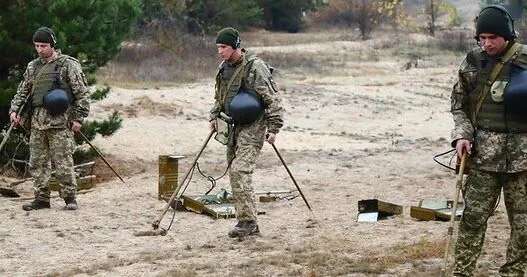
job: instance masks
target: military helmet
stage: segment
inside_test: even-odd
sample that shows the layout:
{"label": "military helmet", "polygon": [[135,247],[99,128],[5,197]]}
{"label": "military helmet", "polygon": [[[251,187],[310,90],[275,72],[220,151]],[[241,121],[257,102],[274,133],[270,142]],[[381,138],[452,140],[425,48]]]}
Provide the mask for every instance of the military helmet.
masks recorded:
{"label": "military helmet", "polygon": [[255,121],[263,114],[264,108],[263,104],[259,97],[255,92],[241,89],[234,97],[230,103],[229,108],[230,114],[236,124],[249,124]]}
{"label": "military helmet", "polygon": [[70,99],[67,92],[62,89],[53,89],[46,94],[43,99],[43,105],[52,116],[62,115],[68,108],[70,103]]}
{"label": "military helmet", "polygon": [[525,104],[527,101],[527,70],[524,70],[516,66],[511,66],[511,75],[510,80],[505,90],[505,103],[506,111],[509,113],[525,117],[527,117],[527,108]]}

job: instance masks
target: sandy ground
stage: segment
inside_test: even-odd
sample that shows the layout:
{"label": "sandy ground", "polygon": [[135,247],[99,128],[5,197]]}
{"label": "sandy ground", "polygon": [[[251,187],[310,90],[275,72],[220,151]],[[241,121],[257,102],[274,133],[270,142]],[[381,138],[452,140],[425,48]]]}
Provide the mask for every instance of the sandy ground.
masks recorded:
{"label": "sandy ground", "polygon": [[[395,51],[397,40],[387,49],[372,49],[379,41],[329,41],[324,43],[283,47],[257,47],[256,52],[272,55],[282,52],[303,56],[314,67],[279,69],[277,78],[282,88],[286,125],[278,136],[277,145],[315,211],[311,215],[300,198],[257,204],[265,214],[258,217],[262,235],[241,241],[230,239],[226,234],[235,223],[234,219],[215,219],[188,212],[176,212],[174,224],[166,237],[135,237],[133,232],[149,230],[152,221],[158,216],[165,203],[157,199],[157,157],[163,154],[186,155],[179,171],[185,171],[208,132],[206,118],[212,102],[212,80],[157,89],[134,90],[114,88],[110,96],[92,107],[92,118],[103,117],[118,109],[124,116],[123,128],[109,138],[97,137],[94,143],[110,156],[118,169],[125,172],[126,186],[115,179],[101,183],[91,192],[79,195],[79,211],[64,211],[60,198],[53,198],[51,210],[27,212],[21,210],[22,200],[1,198],[0,253],[0,276],[44,275],[49,276],[411,276],[435,276],[439,272],[448,223],[416,221],[409,216],[409,207],[424,198],[453,197],[456,176],[432,162],[432,155],[449,148],[449,134],[452,122],[449,112],[449,95],[460,56],[444,52],[434,54],[432,49],[424,50],[417,68],[401,69],[409,59]],[[493,274],[504,261],[505,245],[509,230],[502,203],[490,221],[486,244],[477,271],[482,276]],[[270,146],[265,145],[253,179],[257,191],[292,189],[293,185]],[[405,206],[404,214],[374,223],[357,223],[357,201],[374,198]],[[223,146],[212,140],[201,160],[202,168],[217,176],[225,167]],[[188,193],[203,193],[209,185],[205,179],[194,177]],[[219,181],[217,189],[228,188],[228,178]],[[170,211],[161,225],[167,226],[172,215]],[[313,229],[309,221],[313,216],[318,222]]]}

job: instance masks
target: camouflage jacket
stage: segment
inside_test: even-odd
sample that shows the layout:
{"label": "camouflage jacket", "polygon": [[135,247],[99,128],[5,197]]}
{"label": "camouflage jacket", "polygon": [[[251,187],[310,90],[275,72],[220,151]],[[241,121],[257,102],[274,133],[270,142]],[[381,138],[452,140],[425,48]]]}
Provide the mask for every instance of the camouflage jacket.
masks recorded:
{"label": "camouflage jacket", "polygon": [[[277,87],[272,78],[271,72],[265,62],[255,56],[249,54],[246,50],[242,50],[242,61],[233,65],[229,65],[224,62],[220,65],[216,78],[215,93],[215,102],[213,107],[210,112],[210,120],[217,118],[220,112],[225,112],[225,105],[230,102],[242,85],[246,89],[254,91],[260,96],[263,102],[265,109],[263,118],[269,132],[277,134],[283,125],[283,109],[281,103],[281,99],[278,93]],[[233,82],[230,88],[227,88],[228,81],[220,77],[225,66],[230,67],[228,70],[235,71],[246,62],[245,72],[240,72],[242,75],[241,83]],[[231,76],[233,79],[235,76]]]}
{"label": "camouflage jacket", "polygon": [[[451,112],[453,116],[454,126],[452,133],[452,146],[455,146],[457,139],[469,139],[473,144],[472,154],[470,157],[470,166],[476,169],[493,172],[502,172],[511,173],[527,171],[527,133],[520,133],[500,132],[478,129],[477,122],[472,122],[472,118],[476,108],[478,100],[482,95],[483,91],[482,86],[487,79],[488,74],[497,60],[487,56],[479,47],[469,52],[459,68],[457,81],[453,88],[451,96]],[[502,73],[498,76],[497,80],[508,80],[508,69],[511,63],[516,63],[518,59],[514,59],[505,65]],[[520,55],[527,58],[527,50],[524,45]]]}
{"label": "camouflage jacket", "polygon": [[[86,79],[79,62],[73,58],[59,53],[56,58],[48,63],[56,62],[58,59],[67,58],[60,70],[60,74],[62,81],[70,87],[73,96],[72,103],[68,109],[63,115],[51,116],[45,108],[41,107],[31,107],[31,128],[42,130],[56,128],[67,128],[69,122],[74,121],[82,122],[84,118],[88,116],[89,110],[89,102],[88,98],[89,92]],[[28,96],[32,92],[33,82],[39,71],[47,62],[39,57],[29,63],[24,73],[22,82],[18,86],[17,92],[11,103],[10,112],[17,112]],[[30,99],[26,105],[31,106],[31,100]],[[28,115],[20,114],[23,117]]]}

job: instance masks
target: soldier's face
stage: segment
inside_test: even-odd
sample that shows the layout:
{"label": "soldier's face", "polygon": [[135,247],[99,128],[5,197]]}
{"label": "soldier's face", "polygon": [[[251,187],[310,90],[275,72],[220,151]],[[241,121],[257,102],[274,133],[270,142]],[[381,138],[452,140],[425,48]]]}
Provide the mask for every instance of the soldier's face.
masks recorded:
{"label": "soldier's face", "polygon": [[236,50],[232,48],[232,46],[224,44],[217,44],[218,55],[219,55],[221,59],[225,61],[229,61],[232,55],[235,51]]}
{"label": "soldier's face", "polygon": [[48,58],[52,56],[53,54],[54,48],[52,48],[50,43],[46,43],[34,42],[34,46],[40,58]]}
{"label": "soldier's face", "polygon": [[507,44],[507,41],[502,37],[494,34],[488,33],[481,33],[479,36],[479,43],[483,50],[490,56],[495,56],[503,52]]}

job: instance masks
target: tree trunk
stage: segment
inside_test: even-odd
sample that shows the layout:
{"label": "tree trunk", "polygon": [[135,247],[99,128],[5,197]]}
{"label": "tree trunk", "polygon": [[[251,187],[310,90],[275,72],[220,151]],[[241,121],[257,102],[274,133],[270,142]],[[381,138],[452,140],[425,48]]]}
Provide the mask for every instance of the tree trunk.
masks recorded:
{"label": "tree trunk", "polygon": [[434,0],[430,0],[430,18],[431,20],[429,24],[429,31],[431,36],[435,36],[435,19],[436,13],[434,5]]}

